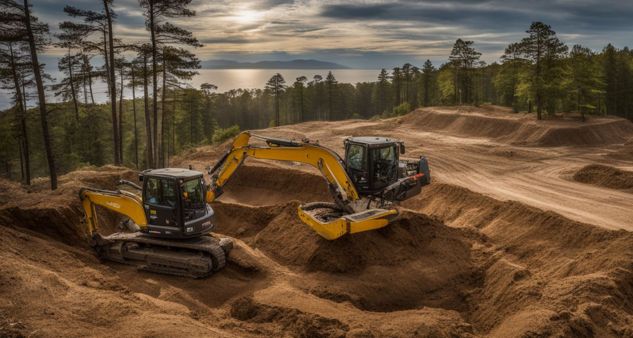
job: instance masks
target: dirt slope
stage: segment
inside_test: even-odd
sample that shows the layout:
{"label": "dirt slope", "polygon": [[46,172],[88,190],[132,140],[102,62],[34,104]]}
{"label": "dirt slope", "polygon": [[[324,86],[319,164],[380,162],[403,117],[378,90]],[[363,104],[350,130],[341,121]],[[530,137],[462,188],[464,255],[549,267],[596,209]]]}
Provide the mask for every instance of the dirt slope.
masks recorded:
{"label": "dirt slope", "polygon": [[[88,168],[61,177],[59,191],[48,193],[44,179],[28,191],[14,183],[0,182],[0,336],[183,336],[411,337],[633,336],[633,233],[623,230],[633,227],[632,193],[609,188],[613,171],[587,166],[598,162],[629,170],[633,161],[622,150],[633,135],[626,123],[611,118],[580,126],[564,121],[536,122],[495,107],[419,111],[405,117],[379,121],[314,122],[263,130],[258,133],[298,139],[307,137],[340,151],[345,136],[367,134],[399,137],[406,142],[409,156],[427,155],[431,163],[434,182],[420,195],[403,203],[399,220],[384,229],[331,241],[322,239],[300,222],[295,212],[299,203],[330,199],[323,179],[314,169],[293,164],[250,160],[231,180],[219,201],[213,204],[218,232],[237,241],[226,270],[207,279],[195,280],[138,272],[127,266],[99,262],[90,251],[82,227],[77,191],[83,185],[113,188],[118,178],[134,179],[134,172],[114,167]],[[221,147],[202,147],[171,161],[175,165],[202,169],[224,151]],[[575,182],[572,176],[582,171],[593,184]],[[103,231],[113,231],[119,217],[103,214],[111,226]],[[567,129],[579,136],[556,138],[550,136]]]}
{"label": "dirt slope", "polygon": [[628,141],[633,131],[633,124],[627,120],[613,117],[605,118],[592,118],[587,122],[562,120],[536,121],[531,115],[515,114],[483,108],[468,107],[455,109],[445,108],[436,108],[420,109],[402,118],[403,123],[412,125],[422,129],[445,132],[450,134],[471,137],[483,137],[510,144],[547,147],[556,146],[597,146],[611,144],[620,144]]}
{"label": "dirt slope", "polygon": [[625,171],[609,166],[595,164],[583,167],[574,174],[573,179],[579,182],[591,184],[613,189],[629,191],[633,191],[633,172]]}

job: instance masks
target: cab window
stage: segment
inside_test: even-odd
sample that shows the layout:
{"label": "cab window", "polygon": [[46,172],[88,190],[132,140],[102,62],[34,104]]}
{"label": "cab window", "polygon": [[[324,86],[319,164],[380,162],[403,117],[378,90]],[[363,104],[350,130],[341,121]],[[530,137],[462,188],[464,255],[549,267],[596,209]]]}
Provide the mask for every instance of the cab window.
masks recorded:
{"label": "cab window", "polygon": [[396,147],[394,146],[388,146],[390,147],[377,148],[371,150],[372,154],[373,172],[375,188],[383,187],[393,182],[397,174]]}
{"label": "cab window", "polygon": [[203,179],[194,179],[184,182],[182,186],[183,196],[183,200],[184,208],[189,209],[198,209],[204,206],[205,200],[204,202]]}
{"label": "cab window", "polygon": [[349,144],[347,151],[347,157],[346,161],[348,169],[361,170],[365,170],[364,165],[365,161],[364,158],[365,154],[363,146],[355,144]]}
{"label": "cab window", "polygon": [[171,207],[175,207],[177,203],[177,198],[175,186],[174,182],[171,180],[153,177],[147,178],[145,193],[145,199],[146,203]]}

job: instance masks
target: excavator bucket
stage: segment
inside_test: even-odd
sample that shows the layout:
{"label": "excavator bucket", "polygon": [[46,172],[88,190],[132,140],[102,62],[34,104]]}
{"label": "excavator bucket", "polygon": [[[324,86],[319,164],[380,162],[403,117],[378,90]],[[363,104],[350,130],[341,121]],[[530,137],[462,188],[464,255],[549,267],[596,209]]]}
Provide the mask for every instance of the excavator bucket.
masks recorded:
{"label": "excavator bucket", "polygon": [[316,232],[323,237],[329,240],[333,240],[341,237],[345,235],[374,230],[384,227],[394,220],[398,214],[396,210],[390,210],[375,208],[352,214],[348,214],[338,208],[336,204],[324,202],[314,202],[299,206],[298,210],[298,214],[301,220],[312,228]]}

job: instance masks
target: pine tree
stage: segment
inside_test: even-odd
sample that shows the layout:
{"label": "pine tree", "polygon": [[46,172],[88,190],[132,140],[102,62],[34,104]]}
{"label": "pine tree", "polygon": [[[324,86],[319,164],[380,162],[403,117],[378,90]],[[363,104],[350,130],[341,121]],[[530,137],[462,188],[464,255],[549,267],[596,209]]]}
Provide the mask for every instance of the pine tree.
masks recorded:
{"label": "pine tree", "polygon": [[392,71],[392,76],[391,74],[393,88],[394,90],[395,98],[395,106],[399,106],[402,102],[401,98],[402,78],[402,73],[400,68],[398,67],[394,67]]}
{"label": "pine tree", "polygon": [[516,92],[519,81],[519,76],[521,68],[524,67],[526,61],[523,57],[523,47],[518,43],[511,43],[506,48],[501,58],[503,65],[502,69],[496,80],[497,87],[501,92],[505,105],[513,107],[514,112],[519,112],[519,107],[518,96]]}
{"label": "pine tree", "polygon": [[[542,114],[547,98],[550,93],[546,92],[547,87],[552,88],[551,80],[556,80],[555,67],[557,67],[557,60],[566,54],[567,48],[558,38],[550,26],[540,22],[533,22],[530,27],[526,32],[530,35],[521,41],[522,51],[533,65],[532,86],[532,91],[534,92],[535,102],[537,109],[537,119],[542,119]],[[548,83],[546,78],[550,78]]]}
{"label": "pine tree", "polygon": [[[30,61],[30,57],[27,53],[29,48],[23,43],[23,32],[18,34],[13,30],[9,31],[5,30],[0,35],[0,82],[1,88],[12,92],[14,97],[15,127],[18,140],[18,147],[20,159],[21,178],[23,183],[27,185],[31,185],[31,170],[30,163],[29,136],[27,128],[27,113],[25,103],[25,78],[32,73]],[[12,13],[1,13],[0,18],[3,22],[8,23],[12,20],[4,15],[10,16]]]}
{"label": "pine tree", "polygon": [[153,122],[153,142],[155,146],[154,155],[155,167],[157,165],[162,152],[160,145],[158,130],[158,89],[159,55],[165,45],[172,45],[176,44],[193,46],[196,47],[202,45],[190,34],[192,33],[163,20],[170,18],[188,17],[195,16],[195,12],[187,8],[192,0],[139,0],[140,5],[144,11],[146,26],[150,33],[152,86],[153,86],[152,108]]}
{"label": "pine tree", "polygon": [[298,120],[299,122],[303,122],[305,118],[305,113],[304,108],[305,110],[304,97],[305,83],[307,82],[307,78],[304,76],[300,76],[296,78],[296,80],[294,86],[299,96],[299,116]]}
{"label": "pine tree", "polygon": [[43,49],[48,42],[48,25],[38,22],[37,18],[31,16],[28,0],[24,0],[22,8],[11,0],[7,0],[3,4],[11,4],[13,10],[18,9],[22,9],[24,26],[26,27],[26,36],[29,46],[31,57],[31,63],[35,80],[38,95],[39,109],[45,150],[49,172],[51,190],[57,190],[57,175],[48,122],[48,113],[46,105],[46,98],[40,64],[38,60],[38,51]]}
{"label": "pine tree", "polygon": [[423,75],[424,94],[423,105],[426,106],[431,106],[431,92],[432,74],[436,71],[431,61],[428,58],[423,65],[422,73]]}
{"label": "pine tree", "polygon": [[285,89],[285,81],[282,75],[278,73],[274,74],[269,80],[266,85],[266,89],[271,92],[274,97],[274,105],[275,121],[274,119],[275,126],[280,126],[280,104],[281,96]]}
{"label": "pine tree", "polygon": [[574,45],[571,51],[569,59],[571,79],[570,77],[571,91],[575,99],[575,110],[580,113],[583,121],[585,121],[585,113],[595,111],[597,106],[596,101],[600,98],[596,95],[600,89],[601,84],[598,78],[599,74],[597,64],[594,59],[594,53],[588,48],[578,45]]}
{"label": "pine tree", "polygon": [[618,95],[619,97],[618,88],[618,76],[619,78],[618,69],[617,52],[615,48],[612,44],[608,44],[603,51],[603,69],[605,81],[605,102],[607,114],[615,115],[618,110]]}
{"label": "pine tree", "polygon": [[85,32],[81,26],[69,25],[61,23],[59,28],[61,32],[55,35],[59,41],[56,46],[67,50],[67,54],[58,61],[58,68],[66,77],[58,84],[53,87],[57,91],[56,95],[62,95],[65,99],[70,98],[73,104],[76,121],[79,121],[78,92],[79,80],[81,77],[84,60],[84,56],[81,53],[82,41],[82,37]]}
{"label": "pine tree", "polygon": [[385,113],[387,106],[387,96],[389,85],[389,75],[385,69],[383,68],[378,76],[377,89],[378,87],[378,104],[377,111],[380,113]]}
{"label": "pine tree", "polygon": [[454,75],[454,79],[455,101],[461,105],[465,102],[470,103],[474,102],[473,76],[472,72],[482,53],[477,52],[472,46],[474,41],[465,41],[461,39],[457,39],[451,52],[449,59],[453,67]]}
{"label": "pine tree", "polygon": [[326,84],[328,99],[328,115],[325,120],[332,120],[333,118],[333,105],[336,93],[337,85],[337,81],[331,71],[329,71],[326,77],[325,84]]}
{"label": "pine tree", "polygon": [[[63,9],[69,16],[83,18],[83,23],[64,22],[59,26],[69,30],[76,31],[79,35],[83,37],[82,45],[84,52],[98,51],[103,55],[104,61],[104,72],[99,75],[106,79],[109,97],[112,123],[113,155],[114,165],[121,165],[121,155],[120,135],[116,99],[117,93],[114,63],[115,45],[115,41],[112,29],[112,24],[113,20],[116,16],[111,8],[112,0],[103,0],[103,12],[98,12],[90,10],[84,10],[71,6],[67,6]],[[98,33],[100,41],[91,41],[90,38],[93,33]]]}

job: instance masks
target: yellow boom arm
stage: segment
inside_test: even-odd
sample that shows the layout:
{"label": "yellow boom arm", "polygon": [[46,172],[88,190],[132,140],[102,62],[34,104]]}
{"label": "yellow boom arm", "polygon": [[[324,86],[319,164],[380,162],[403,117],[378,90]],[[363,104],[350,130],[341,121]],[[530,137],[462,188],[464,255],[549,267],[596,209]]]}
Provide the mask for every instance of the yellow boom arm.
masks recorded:
{"label": "yellow boom arm", "polygon": [[[326,179],[336,204],[340,217],[320,217],[317,211],[324,209],[325,203],[303,205],[299,207],[299,215],[302,221],[309,225],[318,233],[327,239],[336,239],[346,234],[372,230],[386,226],[397,214],[397,210],[373,209],[361,209],[368,206],[358,193],[347,173],[342,159],[333,151],[324,147],[306,142],[296,142],[252,135],[248,132],[242,132],[236,137],[229,150],[209,172],[211,176],[211,184],[206,198],[209,203],[213,201],[223,193],[223,187],[247,157],[275,160],[298,162],[308,164],[318,169]],[[250,145],[251,136],[266,142],[266,146]]]}
{"label": "yellow boom arm", "polygon": [[97,233],[98,227],[98,220],[95,206],[103,207],[128,217],[143,230],[147,227],[147,219],[143,207],[141,197],[135,194],[125,191],[114,191],[86,188],[82,188],[79,193],[85,213],[89,233],[91,236]]}
{"label": "yellow boom arm", "polygon": [[334,152],[318,145],[305,142],[297,143],[291,141],[257,136],[252,136],[266,142],[269,146],[257,146],[249,144],[251,136],[250,132],[242,132],[235,139],[231,148],[209,173],[212,175],[211,189],[206,199],[210,202],[214,200],[222,193],[222,188],[247,157],[285,161],[301,162],[318,168],[333,189],[334,197],[343,201],[355,201],[359,199],[359,195],[347,174],[340,157]]}

